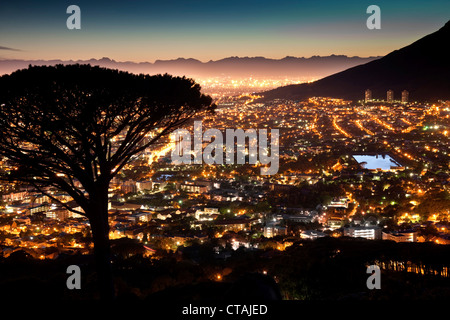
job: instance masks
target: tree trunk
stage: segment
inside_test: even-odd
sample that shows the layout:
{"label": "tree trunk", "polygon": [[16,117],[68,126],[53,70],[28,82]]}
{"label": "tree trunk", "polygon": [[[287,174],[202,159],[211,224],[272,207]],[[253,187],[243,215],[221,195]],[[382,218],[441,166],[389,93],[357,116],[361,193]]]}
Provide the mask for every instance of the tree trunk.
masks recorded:
{"label": "tree trunk", "polygon": [[101,299],[106,300],[113,300],[115,295],[111,262],[111,252],[109,236],[108,209],[108,202],[107,187],[105,192],[98,192],[103,195],[95,197],[88,215],[91,227],[94,245],[94,257],[98,281],[99,290]]}

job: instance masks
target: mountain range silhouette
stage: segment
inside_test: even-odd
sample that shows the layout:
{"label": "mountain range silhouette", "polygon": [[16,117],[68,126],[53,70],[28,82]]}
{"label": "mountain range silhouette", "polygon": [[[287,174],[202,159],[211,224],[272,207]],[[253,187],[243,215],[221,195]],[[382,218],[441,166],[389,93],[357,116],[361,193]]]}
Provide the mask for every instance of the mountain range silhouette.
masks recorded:
{"label": "mountain range silhouette", "polygon": [[217,60],[211,60],[204,62],[191,58],[180,58],[168,60],[157,60],[152,63],[147,62],[118,61],[105,57],[99,59],[77,60],[7,60],[0,60],[0,74],[8,74],[18,69],[24,69],[29,65],[84,64],[97,65],[103,67],[122,70],[134,73],[157,74],[169,73],[176,76],[199,77],[267,77],[292,77],[305,78],[305,80],[318,79],[360,64],[375,60],[380,57],[365,57],[338,55],[329,56],[295,57],[290,56],[280,59],[272,59],[264,57],[239,57],[235,56]]}

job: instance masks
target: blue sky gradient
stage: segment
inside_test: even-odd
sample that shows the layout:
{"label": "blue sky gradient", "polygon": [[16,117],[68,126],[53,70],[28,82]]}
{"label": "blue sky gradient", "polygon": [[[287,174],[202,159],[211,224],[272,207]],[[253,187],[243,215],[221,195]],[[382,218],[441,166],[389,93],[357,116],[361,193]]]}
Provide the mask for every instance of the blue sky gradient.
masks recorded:
{"label": "blue sky gradient", "polygon": [[[281,58],[285,56],[304,56],[338,54],[365,56],[384,55],[442,27],[450,18],[450,0],[412,1],[298,1],[232,0],[184,1],[178,0],[156,1],[87,1],[83,0],[65,1],[34,1],[16,0],[0,4],[0,59],[83,59],[107,57],[120,61],[153,61],[158,59],[195,58],[204,61],[215,60],[230,56],[264,56],[270,58]],[[81,30],[68,30],[66,26],[67,14],[66,9],[71,3],[81,7]],[[376,3],[381,9],[381,30],[370,30],[366,28],[367,13],[365,8]]]}

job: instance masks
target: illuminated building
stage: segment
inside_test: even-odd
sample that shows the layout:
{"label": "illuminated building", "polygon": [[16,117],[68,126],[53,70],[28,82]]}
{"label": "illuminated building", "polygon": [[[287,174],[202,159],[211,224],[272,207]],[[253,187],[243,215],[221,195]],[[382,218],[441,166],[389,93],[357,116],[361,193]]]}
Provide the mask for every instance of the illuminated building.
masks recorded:
{"label": "illuminated building", "polygon": [[140,210],[142,211],[135,212],[128,216],[128,220],[135,223],[144,222],[148,222],[152,220],[152,216],[154,212],[152,211]]}
{"label": "illuminated building", "polygon": [[348,203],[349,205],[350,201],[348,198],[338,198],[340,199],[333,200],[328,206],[328,207],[341,208],[348,208]]}
{"label": "illuminated building", "polygon": [[249,228],[254,221],[250,219],[225,219],[227,220],[215,221],[215,226],[223,228],[228,231],[233,231],[238,232],[243,230]]}
{"label": "illuminated building", "polygon": [[365,102],[371,102],[372,100],[372,91],[369,89],[368,88],[365,92]]}
{"label": "illuminated building", "polygon": [[219,209],[214,207],[206,207],[202,209],[204,210],[199,209],[197,210],[196,211],[194,215],[195,219],[202,221],[212,220],[219,215]]}
{"label": "illuminated building", "polygon": [[341,217],[331,217],[327,219],[327,227],[331,229],[331,230],[335,230],[340,228],[343,224],[343,218]]}
{"label": "illuminated building", "polygon": [[127,193],[137,192],[137,189],[136,182],[131,179],[130,179],[126,181],[125,181],[120,185],[120,189],[122,193],[126,194]]}
{"label": "illuminated building", "polygon": [[204,185],[193,183],[186,183],[180,185],[181,190],[182,190],[189,193],[205,193],[209,191],[211,189]]}
{"label": "illuminated building", "polygon": [[326,235],[328,234],[315,230],[307,230],[303,232],[302,231],[301,235],[300,235],[302,239],[309,239],[313,240],[319,238],[328,236]]}
{"label": "illuminated building", "polygon": [[388,90],[387,93],[387,101],[388,103],[392,103],[394,99],[394,94],[393,90]]}
{"label": "illuminated building", "polygon": [[392,240],[396,242],[416,242],[417,240],[417,232],[415,231],[409,231],[389,232],[384,232],[383,230],[382,235],[382,239],[385,240]]}
{"label": "illuminated building", "polygon": [[407,103],[409,98],[409,92],[405,90],[403,90],[402,93],[402,103]]}
{"label": "illuminated building", "polygon": [[150,180],[145,181],[145,180],[143,181],[136,181],[136,187],[137,191],[150,190],[154,189],[153,188],[153,182]]}
{"label": "illuminated building", "polygon": [[287,235],[287,228],[276,225],[268,225],[264,227],[264,234],[263,232],[264,237],[269,238],[279,235]]}
{"label": "illuminated building", "polygon": [[381,232],[381,228],[378,226],[350,226],[344,228],[344,236],[355,237],[359,237],[372,240],[378,240],[382,238]]}

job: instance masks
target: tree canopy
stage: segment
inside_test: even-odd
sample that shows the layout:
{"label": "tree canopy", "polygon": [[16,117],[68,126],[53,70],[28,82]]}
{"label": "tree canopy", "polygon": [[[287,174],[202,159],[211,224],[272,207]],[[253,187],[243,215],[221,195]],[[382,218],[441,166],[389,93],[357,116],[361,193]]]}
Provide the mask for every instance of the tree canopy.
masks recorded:
{"label": "tree canopy", "polygon": [[[136,75],[124,72],[87,65],[58,65],[53,67],[41,66],[31,66],[0,78],[0,156],[6,157],[11,165],[17,168],[8,174],[9,179],[30,182],[37,187],[52,186],[70,194],[86,212],[88,202],[82,189],[92,196],[96,193],[97,184],[103,184],[111,179],[127,162],[134,155],[145,149],[160,138],[175,129],[198,112],[213,106],[211,98],[202,94],[199,85],[190,79],[165,75]],[[82,188],[77,187],[76,180],[80,183]]]}
{"label": "tree canopy", "polygon": [[[116,70],[77,64],[78,65],[34,66],[0,77],[0,160],[6,159],[8,170],[1,171],[0,178],[28,183],[67,209],[86,216],[89,220],[94,243],[94,252],[99,278],[101,296],[108,299],[114,296],[110,261],[111,249],[109,239],[108,206],[108,190],[111,179],[135,156],[183,124],[201,111],[213,109],[212,98],[201,93],[201,87],[191,79],[166,75],[137,75]],[[77,209],[53,196],[48,187],[52,187],[70,195],[81,208]]]}

